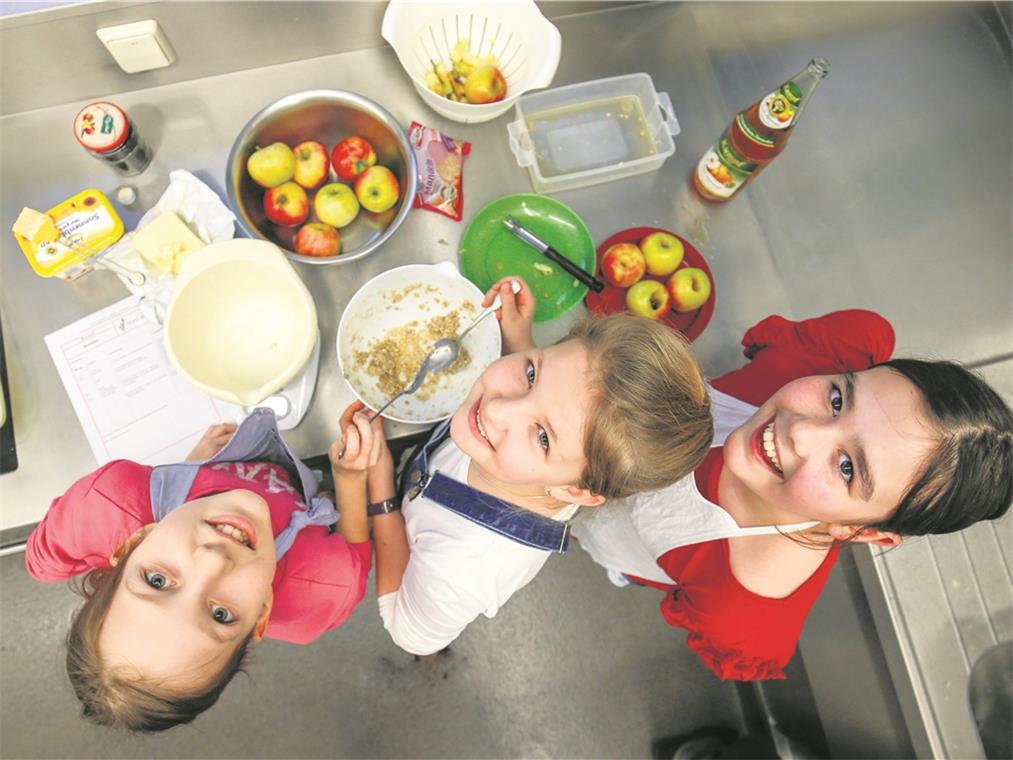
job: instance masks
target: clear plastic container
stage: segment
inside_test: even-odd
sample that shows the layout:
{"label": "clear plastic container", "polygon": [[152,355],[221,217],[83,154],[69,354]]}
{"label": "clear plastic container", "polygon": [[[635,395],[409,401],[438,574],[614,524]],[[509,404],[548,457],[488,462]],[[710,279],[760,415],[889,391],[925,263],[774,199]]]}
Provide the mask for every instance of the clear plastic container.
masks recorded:
{"label": "clear plastic container", "polygon": [[668,94],[656,92],[650,75],[638,73],[523,94],[516,105],[516,120],[508,125],[510,146],[520,166],[528,168],[534,189],[541,193],[552,193],[614,180],[658,169],[675,151],[674,137],[681,131]]}

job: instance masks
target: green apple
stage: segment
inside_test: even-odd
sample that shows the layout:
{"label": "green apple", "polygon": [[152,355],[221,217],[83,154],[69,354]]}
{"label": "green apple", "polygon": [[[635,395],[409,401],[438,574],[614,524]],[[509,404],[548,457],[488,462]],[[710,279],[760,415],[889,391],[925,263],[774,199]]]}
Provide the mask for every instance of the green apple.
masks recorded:
{"label": "green apple", "polygon": [[355,219],[359,211],[360,205],[351,187],[342,183],[331,183],[322,187],[316,194],[314,200],[314,210],[318,219],[326,224],[339,228],[345,227]]}
{"label": "green apple", "polygon": [[684,245],[676,236],[665,232],[657,231],[646,236],[640,241],[639,246],[645,257],[647,272],[652,275],[662,277],[670,275],[678,268],[684,257]]}
{"label": "green apple", "polygon": [[355,181],[355,194],[364,209],[371,212],[381,213],[391,208],[397,203],[400,193],[400,186],[397,178],[391,170],[384,166],[374,165],[369,167],[359,174]]}
{"label": "green apple", "polygon": [[296,168],[296,156],[289,146],[281,142],[276,142],[268,146],[257,150],[247,160],[247,170],[250,177],[258,184],[266,188],[273,188],[293,179]]}
{"label": "green apple", "polygon": [[710,296],[712,287],[710,279],[705,271],[699,268],[687,267],[677,271],[669,278],[667,288],[670,295],[673,309],[678,312],[686,312],[695,310],[704,305]]}
{"label": "green apple", "polygon": [[630,287],[626,292],[626,305],[633,314],[652,319],[662,319],[669,310],[669,294],[664,284],[655,280],[641,280]]}

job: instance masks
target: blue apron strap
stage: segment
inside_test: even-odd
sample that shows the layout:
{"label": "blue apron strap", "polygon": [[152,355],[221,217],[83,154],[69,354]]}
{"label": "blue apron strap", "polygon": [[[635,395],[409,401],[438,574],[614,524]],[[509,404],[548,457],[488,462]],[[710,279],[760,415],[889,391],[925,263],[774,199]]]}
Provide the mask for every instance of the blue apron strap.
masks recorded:
{"label": "blue apron strap", "polygon": [[570,526],[563,522],[554,520],[477,490],[468,485],[447,477],[436,471],[428,479],[421,492],[426,498],[488,529],[524,545],[549,552],[564,553],[568,550]]}
{"label": "blue apron strap", "polygon": [[409,463],[402,469],[397,490],[397,498],[400,503],[407,493],[409,499],[414,499],[421,491],[425,484],[425,476],[428,471],[428,457],[449,437],[451,418],[436,425],[427,441],[418,446],[401,460]]}
{"label": "blue apron strap", "polygon": [[307,510],[294,510],[291,515],[289,526],[275,538],[277,557],[281,557],[293,543],[299,530],[308,525],[329,525],[338,521],[338,513],[330,500],[317,496],[318,482],[311,470],[291,451],[278,430],[274,411],[258,407],[239,426],[233,436],[219,452],[205,462],[188,462],[154,467],[149,482],[153,517],[157,521],[186,501],[201,466],[209,464],[244,462],[268,462],[282,466],[298,480],[294,484],[302,494]]}

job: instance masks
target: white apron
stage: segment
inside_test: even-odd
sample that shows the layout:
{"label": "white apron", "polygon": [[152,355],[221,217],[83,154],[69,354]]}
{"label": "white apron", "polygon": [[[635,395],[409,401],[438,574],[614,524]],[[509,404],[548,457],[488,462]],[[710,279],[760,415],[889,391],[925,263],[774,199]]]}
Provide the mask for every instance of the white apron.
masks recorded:
{"label": "white apron", "polygon": [[[817,525],[817,521],[785,525],[775,525],[741,528],[727,511],[704,497],[697,488],[693,473],[663,489],[607,502],[587,511],[572,523],[572,533],[596,562],[609,570],[665,584],[675,583],[657,564],[657,559],[674,548],[723,538],[797,531]],[[711,446],[722,446],[729,434],[751,417],[757,408],[708,386],[715,423],[715,436]]]}

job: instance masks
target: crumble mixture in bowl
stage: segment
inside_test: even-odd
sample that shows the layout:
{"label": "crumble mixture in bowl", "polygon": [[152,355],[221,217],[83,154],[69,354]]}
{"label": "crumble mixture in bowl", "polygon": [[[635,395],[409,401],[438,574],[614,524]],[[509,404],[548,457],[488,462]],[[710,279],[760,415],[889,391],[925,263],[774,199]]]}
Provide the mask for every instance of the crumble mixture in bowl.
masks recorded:
{"label": "crumble mixture in bowl", "polygon": [[[376,410],[410,383],[435,341],[442,337],[456,337],[479,313],[484,294],[450,264],[402,266],[380,274],[363,285],[350,300],[338,325],[337,352],[340,371],[358,398]],[[447,418],[460,406],[474,382],[489,364],[500,356],[501,340],[498,322],[490,317],[465,336],[459,358],[446,370],[430,374],[421,388],[414,394],[401,397],[384,412],[384,416],[395,421],[413,423],[432,423]]]}

